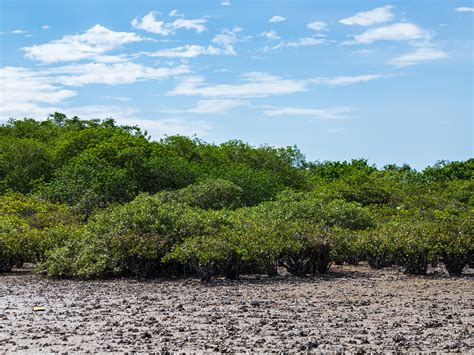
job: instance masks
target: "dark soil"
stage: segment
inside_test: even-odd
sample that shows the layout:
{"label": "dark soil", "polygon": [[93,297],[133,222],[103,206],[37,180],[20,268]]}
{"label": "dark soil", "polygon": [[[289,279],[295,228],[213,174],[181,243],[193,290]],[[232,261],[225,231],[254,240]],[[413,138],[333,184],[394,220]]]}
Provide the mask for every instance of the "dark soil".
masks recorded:
{"label": "dark soil", "polygon": [[[329,274],[312,278],[300,278],[284,275],[269,279],[250,277],[237,281],[215,280],[207,286],[194,279],[138,281],[127,279],[85,282],[68,280],[52,280],[21,270],[0,276],[0,352],[39,352],[178,351],[240,352],[271,351],[413,351],[468,352],[474,350],[474,269],[465,269],[462,277],[451,278],[442,269],[430,269],[427,276],[408,276],[393,268],[373,270],[365,266],[333,266]],[[33,311],[33,306],[44,306],[46,311]]]}

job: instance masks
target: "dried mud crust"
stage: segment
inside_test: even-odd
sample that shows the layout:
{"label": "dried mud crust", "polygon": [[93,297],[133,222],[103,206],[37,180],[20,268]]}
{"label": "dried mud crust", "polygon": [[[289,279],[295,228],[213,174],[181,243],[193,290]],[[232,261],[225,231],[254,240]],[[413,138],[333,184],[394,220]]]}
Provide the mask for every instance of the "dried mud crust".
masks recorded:
{"label": "dried mud crust", "polygon": [[[321,352],[334,351],[415,351],[468,352],[474,350],[474,269],[467,269],[463,277],[453,278],[438,270],[426,277],[411,277],[394,269],[372,270],[365,266],[333,266],[328,276],[301,278],[284,275],[269,279],[251,277],[238,281],[215,280],[207,286],[194,279],[139,281],[127,279],[85,282],[66,280],[53,280],[20,271],[0,276],[0,352],[21,351],[25,352],[106,351],[206,351],[210,352],[299,351]],[[33,312],[33,306],[45,306],[44,312]]]}

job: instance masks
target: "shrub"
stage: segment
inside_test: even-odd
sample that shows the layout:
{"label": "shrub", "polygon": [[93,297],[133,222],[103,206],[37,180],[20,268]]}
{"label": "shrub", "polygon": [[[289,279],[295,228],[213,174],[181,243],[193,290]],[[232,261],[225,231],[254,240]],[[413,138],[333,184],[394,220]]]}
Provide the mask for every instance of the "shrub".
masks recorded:
{"label": "shrub", "polygon": [[353,230],[363,230],[374,226],[373,218],[369,210],[354,202],[346,202],[342,200],[334,200],[325,205],[324,217],[323,221],[324,225],[338,227]]}
{"label": "shrub", "polygon": [[241,207],[241,198],[243,191],[240,187],[229,181],[221,179],[217,179],[213,180],[209,180],[195,184],[179,190],[173,191],[163,192],[157,195],[161,197],[164,202],[169,202],[171,201],[184,203],[190,206],[205,209],[214,209],[216,210],[225,208],[232,209]]}
{"label": "shrub", "polygon": [[376,269],[381,269],[388,266],[391,266],[394,259],[394,250],[395,248],[392,231],[389,226],[384,225],[362,236],[362,248],[365,257],[370,267]]}
{"label": "shrub", "polygon": [[374,172],[370,173],[360,171],[353,174],[354,175],[347,176],[338,183],[334,183],[334,187],[342,196],[346,200],[350,202],[357,202],[364,206],[376,204],[377,205],[390,204],[394,201],[398,200],[397,192],[392,181],[388,181],[381,176]]}
{"label": "shrub", "polygon": [[[238,262],[235,257],[237,248],[236,241],[232,232],[223,232],[215,235],[210,235],[198,237],[192,237],[187,239],[182,243],[178,245],[162,259],[165,262],[174,261],[178,261],[184,264],[188,264],[200,275],[202,282],[209,282],[212,276],[216,275],[222,270],[232,273],[232,278],[238,278]],[[227,271],[229,267],[235,266],[237,270],[232,272]],[[228,264],[234,262],[232,266]]]}
{"label": "shrub", "polygon": [[474,221],[473,216],[467,213],[459,216],[453,215],[448,215],[440,216],[437,220],[438,229],[437,230],[437,240],[439,244],[440,252],[443,261],[450,275],[460,275],[463,269],[468,263],[470,258],[474,253]]}
{"label": "shrub", "polygon": [[331,258],[337,265],[341,265],[345,262],[352,265],[356,265],[365,258],[365,255],[363,245],[363,238],[367,232],[365,231],[355,231],[337,228],[338,229],[333,229],[330,237],[332,246],[331,251]]}
{"label": "shrub", "polygon": [[77,255],[80,249],[86,244],[85,240],[79,239],[84,231],[84,226],[78,226],[75,228],[69,228],[67,235],[67,239],[62,243],[46,251],[46,256],[45,260],[38,264],[37,269],[40,272],[48,274],[49,276],[58,277],[69,277],[78,276],[76,271],[82,268],[78,264]]}
{"label": "shrub", "polygon": [[25,262],[37,263],[43,261],[46,257],[47,251],[61,244],[68,236],[68,230],[74,226],[77,222],[71,212],[66,206],[50,203],[38,198],[23,195],[18,193],[0,196],[0,253],[2,261],[2,267],[3,271],[9,271],[14,266],[20,266]]}
{"label": "shrub", "polygon": [[50,178],[52,165],[52,160],[47,145],[42,142],[27,138],[0,137],[0,193],[4,193],[9,190],[18,192],[27,193],[31,191],[37,181],[44,179],[46,180]]}
{"label": "shrub", "polygon": [[[92,278],[123,275],[133,275],[139,277],[148,277],[164,270],[165,265],[161,262],[162,257],[169,252],[175,244],[183,240],[187,237],[204,234],[206,229],[206,221],[201,211],[182,204],[174,203],[163,203],[158,197],[142,194],[129,204],[114,206],[95,215],[91,218],[84,232],[80,233],[78,238],[65,246],[55,251],[51,256],[55,255],[47,267],[49,273],[54,276],[63,276],[67,275],[85,278]],[[63,255],[73,259],[72,263],[66,260]],[[65,268],[57,264],[66,261]]]}
{"label": "shrub", "polygon": [[13,267],[17,265],[21,265],[25,259],[25,251],[23,248],[24,244],[22,231],[16,223],[10,221],[6,218],[2,218],[0,221],[0,273],[6,272],[10,272]]}
{"label": "shrub", "polygon": [[292,226],[288,226],[290,237],[287,247],[283,251],[279,261],[280,265],[286,268],[291,274],[299,276],[309,274],[313,276],[317,273],[323,274],[328,271],[331,261],[331,230],[326,227],[307,225],[303,225],[298,223]]}
{"label": "shrub", "polygon": [[356,230],[369,228],[373,226],[373,219],[369,210],[354,202],[348,202],[338,199],[332,199],[332,196],[328,196],[314,193],[296,193],[288,191],[279,195],[276,201],[263,203],[255,207],[254,211],[259,214],[260,218],[272,218],[281,221],[300,221],[313,224],[330,227],[337,227]]}
{"label": "shrub", "polygon": [[287,246],[288,233],[282,233],[282,227],[276,220],[260,220],[255,218],[255,216],[251,216],[243,220],[243,231],[241,235],[241,254],[244,261],[256,263],[262,265],[266,273],[270,276],[275,276],[277,273],[277,268],[278,260],[282,252]]}
{"label": "shrub", "polygon": [[248,206],[256,205],[263,201],[266,201],[274,198],[284,187],[278,176],[274,173],[262,170],[253,169],[244,165],[231,165],[227,167],[223,167],[222,171],[218,176],[230,181],[243,189],[241,200],[243,205]]}
{"label": "shrub", "polygon": [[424,275],[427,271],[428,262],[436,252],[436,246],[433,242],[434,239],[433,226],[430,222],[412,220],[406,219],[389,225],[389,231],[394,234],[395,252],[395,256],[405,268],[405,273],[416,275]]}

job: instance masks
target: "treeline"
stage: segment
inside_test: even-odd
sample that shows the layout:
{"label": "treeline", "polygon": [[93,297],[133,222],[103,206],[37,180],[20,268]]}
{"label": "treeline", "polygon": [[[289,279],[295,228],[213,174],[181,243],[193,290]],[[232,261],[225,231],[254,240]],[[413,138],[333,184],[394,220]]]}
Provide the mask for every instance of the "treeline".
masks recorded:
{"label": "treeline", "polygon": [[112,120],[85,120],[56,113],[46,121],[12,120],[0,127],[0,273],[27,262],[35,263],[38,271],[56,277],[94,278],[120,276],[140,277],[198,275],[205,281],[216,275],[237,278],[242,274],[263,273],[274,275],[281,266],[296,275],[313,275],[327,272],[332,264],[368,262],[374,269],[398,264],[409,274],[426,274],[429,263],[443,262],[451,275],[459,275],[467,264],[474,264],[474,159],[461,162],[440,162],[419,172],[406,165],[389,165],[380,170],[362,159],[345,162],[309,162],[296,147],[276,148],[267,146],[253,147],[240,141],[231,141],[218,145],[206,143],[198,139],[178,136],[152,141],[139,127],[119,126]]}

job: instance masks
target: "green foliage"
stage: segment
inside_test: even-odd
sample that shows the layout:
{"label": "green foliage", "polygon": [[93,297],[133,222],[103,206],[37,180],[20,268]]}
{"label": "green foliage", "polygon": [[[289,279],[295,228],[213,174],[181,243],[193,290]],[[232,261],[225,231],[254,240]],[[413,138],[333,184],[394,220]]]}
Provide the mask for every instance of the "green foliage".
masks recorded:
{"label": "green foliage", "polygon": [[31,119],[11,120],[0,126],[0,273],[26,262],[36,263],[39,270],[51,276],[89,278],[120,276],[144,277],[189,272],[198,274],[207,282],[213,275],[238,278],[241,273],[265,273],[275,275],[281,266],[294,275],[310,275],[327,272],[332,262],[356,264],[365,259],[373,269],[397,264],[411,274],[426,274],[429,261],[441,259],[451,275],[460,275],[465,265],[474,263],[473,229],[474,187],[474,159],[463,162],[440,162],[419,172],[406,165],[387,165],[381,170],[363,159],[346,162],[308,162],[296,147],[275,148],[264,145],[257,147],[235,140],[216,145],[193,138],[174,136],[152,142],[138,127],[118,126],[113,119],[83,120],[56,112],[43,122]]}
{"label": "green foliage", "polygon": [[190,265],[200,275],[202,280],[207,282],[220,270],[229,268],[229,262],[234,261],[239,242],[234,233],[229,229],[226,234],[223,229],[219,233],[208,235],[187,238],[181,243],[176,245],[175,248],[162,259],[164,262],[175,261]]}
{"label": "green foliage", "polygon": [[0,273],[9,272],[14,266],[22,264],[28,256],[25,252],[25,240],[24,236],[25,226],[20,225],[17,220],[11,220],[11,218],[2,217],[0,220]]}
{"label": "green foliage", "polygon": [[474,213],[471,211],[460,215],[439,214],[436,221],[437,227],[437,240],[440,254],[448,272],[452,275],[460,275],[474,253]]}
{"label": "green foliage", "polygon": [[377,171],[376,166],[370,166],[367,160],[363,159],[353,159],[350,163],[346,161],[342,162],[332,162],[328,161],[311,163],[310,166],[310,173],[314,179],[329,181],[334,181],[348,177],[353,175],[362,173],[363,175],[367,175]]}
{"label": "green foliage", "polygon": [[437,162],[434,166],[425,168],[422,173],[424,180],[431,182],[444,182],[452,180],[474,180],[474,157],[464,162],[460,162],[456,161],[455,162],[441,161]]}
{"label": "green foliage", "polygon": [[391,225],[387,223],[380,226],[374,230],[367,233],[361,237],[362,249],[364,251],[364,255],[369,265],[375,269],[380,269],[391,265],[395,260],[394,253],[395,255],[395,243]]}
{"label": "green foliage", "polygon": [[214,180],[207,180],[203,182],[195,184],[179,190],[163,192],[158,195],[165,202],[173,201],[187,204],[193,207],[198,207],[204,209],[212,209],[217,210],[225,208],[230,209],[234,209],[239,207],[242,205],[241,200],[243,192],[242,188],[229,181],[221,179],[216,179]]}
{"label": "green foliage", "polygon": [[28,138],[4,137],[0,137],[0,193],[4,193],[9,190],[25,193],[31,191],[37,181],[49,179],[51,173],[52,161],[50,154],[45,143]]}
{"label": "green foliage", "polygon": [[[202,234],[206,228],[205,220],[200,212],[183,204],[175,203],[162,203],[158,197],[142,194],[129,204],[115,206],[100,212],[92,217],[83,233],[69,244],[55,251],[55,256],[47,266],[48,272],[54,276],[72,276],[90,278],[120,275],[134,275],[142,277],[157,273],[162,269],[161,260],[165,254],[169,252],[174,244],[188,237]],[[68,262],[62,267],[57,263],[63,263],[65,254],[72,263]]]}
{"label": "green foliage", "polygon": [[20,266],[25,262],[40,262],[44,260],[48,251],[58,245],[60,245],[68,238],[70,229],[74,227],[77,223],[75,218],[66,206],[50,203],[43,200],[18,194],[0,195],[0,271],[9,271],[14,266]]}
{"label": "green foliage", "polygon": [[[345,263],[356,265],[361,261],[367,258],[366,250],[368,246],[364,244],[366,236],[370,231],[368,230],[359,230],[357,231],[346,229],[337,228],[332,231],[330,238],[332,247],[331,248],[331,259],[337,264],[341,265]],[[372,263],[370,259],[368,263]]]}
{"label": "green foliage", "polygon": [[[426,274],[429,261],[433,258],[437,251],[436,243],[434,243],[435,227],[431,222],[421,220],[415,216],[407,216],[409,217],[400,218],[383,225],[381,229],[377,231],[379,240],[375,239],[377,246],[378,256],[382,258],[382,262],[395,263],[404,266],[406,274],[421,275]],[[386,266],[382,264],[379,266]]]}
{"label": "green foliage", "polygon": [[282,221],[289,221],[300,220],[305,222],[324,226],[345,228],[355,230],[361,230],[369,228],[373,226],[374,222],[369,210],[354,202],[349,202],[323,194],[311,193],[300,193],[286,192],[279,195],[279,197],[274,201],[260,204],[254,208],[255,213],[261,214],[261,218],[273,218]]}
{"label": "green foliage", "polygon": [[323,274],[328,272],[331,262],[331,252],[333,245],[333,240],[331,237],[336,233],[331,228],[314,225],[310,225],[301,223],[295,223],[289,227],[286,232],[290,234],[280,260],[280,265],[285,267],[290,273],[298,276],[310,274],[313,276],[317,273]]}

